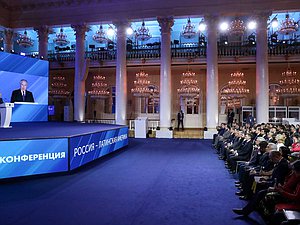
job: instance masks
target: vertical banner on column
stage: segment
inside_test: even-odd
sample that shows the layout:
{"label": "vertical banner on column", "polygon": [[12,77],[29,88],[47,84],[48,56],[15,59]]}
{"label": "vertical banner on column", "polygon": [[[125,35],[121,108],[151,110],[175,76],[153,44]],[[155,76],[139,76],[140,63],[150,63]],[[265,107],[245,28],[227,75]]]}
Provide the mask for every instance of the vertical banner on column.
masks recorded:
{"label": "vertical banner on column", "polygon": [[128,145],[128,127],[122,127],[122,128],[95,133],[76,137],[70,138],[69,153],[70,151],[70,169],[72,170],[81,166],[96,159],[108,154],[121,148]]}
{"label": "vertical banner on column", "polygon": [[66,171],[68,170],[68,138],[62,138],[60,139],[52,139],[30,140],[0,141],[0,179],[5,178],[11,178],[15,177],[50,173]]}

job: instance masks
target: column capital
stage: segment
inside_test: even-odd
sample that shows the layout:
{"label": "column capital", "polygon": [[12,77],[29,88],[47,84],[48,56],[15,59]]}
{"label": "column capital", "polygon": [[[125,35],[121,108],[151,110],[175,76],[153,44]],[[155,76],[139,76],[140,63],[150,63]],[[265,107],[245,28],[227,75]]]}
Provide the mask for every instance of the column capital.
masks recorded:
{"label": "column capital", "polygon": [[89,31],[90,31],[90,27],[85,23],[80,23],[82,24],[75,24],[71,25],[71,26],[75,32],[76,37],[81,36],[84,38],[85,38],[85,33]]}
{"label": "column capital", "polygon": [[258,25],[258,28],[266,29],[267,27],[267,22],[269,18],[272,14],[272,12],[270,11],[262,11],[258,12],[255,12],[254,15],[255,15],[254,17]]}
{"label": "column capital", "polygon": [[48,35],[53,32],[52,31],[52,30],[49,26],[45,25],[41,25],[43,26],[36,27],[35,26],[34,31],[36,31],[38,35],[39,41],[40,42],[48,42],[48,37],[49,39]]}
{"label": "column capital", "polygon": [[131,25],[130,21],[126,20],[119,21],[119,20],[117,21],[113,21],[113,25],[118,29],[125,29]]}
{"label": "column capital", "polygon": [[4,31],[4,36],[5,34],[4,40],[7,41],[11,41],[13,37],[14,33],[14,30],[10,28],[6,28]]}
{"label": "column capital", "polygon": [[52,31],[52,30],[49,26],[45,25],[40,25],[42,26],[35,27],[34,30],[35,31],[38,33],[38,36],[42,36],[50,34]]}
{"label": "column capital", "polygon": [[167,33],[171,32],[172,27],[174,24],[174,18],[172,17],[158,17],[157,20],[159,24],[161,33]]}
{"label": "column capital", "polygon": [[220,17],[216,15],[207,15],[209,14],[205,15],[204,16],[205,24],[206,22],[209,26],[213,26],[211,25],[216,26],[218,24],[219,20]]}

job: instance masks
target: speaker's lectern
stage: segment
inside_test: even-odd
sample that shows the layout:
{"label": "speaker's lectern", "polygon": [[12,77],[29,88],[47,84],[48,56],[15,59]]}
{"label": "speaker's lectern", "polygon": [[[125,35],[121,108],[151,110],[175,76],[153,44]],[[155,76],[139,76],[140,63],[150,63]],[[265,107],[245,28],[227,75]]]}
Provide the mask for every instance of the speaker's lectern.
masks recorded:
{"label": "speaker's lectern", "polygon": [[2,103],[4,104],[0,104],[1,121],[0,128],[8,128],[12,127],[10,125],[12,114],[12,108],[14,107],[14,103]]}

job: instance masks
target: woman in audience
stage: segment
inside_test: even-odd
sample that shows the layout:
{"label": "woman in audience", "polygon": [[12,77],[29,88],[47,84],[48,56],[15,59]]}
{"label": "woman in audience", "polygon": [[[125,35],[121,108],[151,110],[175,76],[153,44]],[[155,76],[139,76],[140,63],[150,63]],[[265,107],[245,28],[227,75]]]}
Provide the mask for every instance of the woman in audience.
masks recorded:
{"label": "woman in audience", "polygon": [[262,213],[268,218],[274,214],[277,209],[276,215],[271,219],[271,224],[279,224],[278,219],[280,222],[283,215],[278,215],[283,209],[300,210],[300,159],[291,164],[292,170],[291,175],[287,176],[284,185],[279,185],[269,189],[270,193],[267,194],[261,203]]}
{"label": "woman in audience", "polygon": [[299,152],[300,150],[300,137],[298,133],[296,133],[292,136],[293,138],[293,143],[291,149],[292,152]]}
{"label": "woman in audience", "polygon": [[279,148],[285,146],[284,143],[284,138],[282,134],[277,134],[275,139],[276,139],[277,146],[277,150],[281,149]]}

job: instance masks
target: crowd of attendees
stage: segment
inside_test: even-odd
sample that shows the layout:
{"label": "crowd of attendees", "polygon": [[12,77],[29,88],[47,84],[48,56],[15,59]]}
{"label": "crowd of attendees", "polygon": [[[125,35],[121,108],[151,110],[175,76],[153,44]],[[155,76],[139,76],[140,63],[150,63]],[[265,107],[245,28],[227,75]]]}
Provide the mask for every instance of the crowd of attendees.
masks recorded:
{"label": "crowd of attendees", "polygon": [[284,125],[262,124],[247,124],[243,126],[234,123],[230,126],[223,123],[218,129],[218,133],[214,135],[212,144],[219,156],[219,159],[225,161],[225,166],[231,174],[235,174],[236,179],[235,184],[237,189],[236,195],[242,200],[248,201],[244,208],[234,208],[233,212],[242,216],[247,216],[254,211],[258,211],[267,223],[274,225],[281,224],[294,224],[291,222],[287,222],[282,209],[289,210],[300,211],[300,134],[299,125]]}

